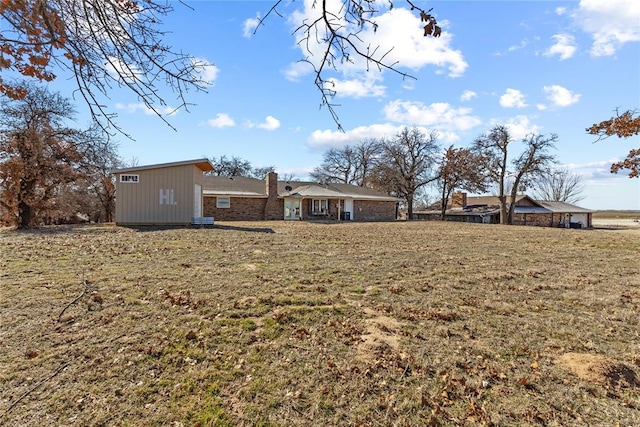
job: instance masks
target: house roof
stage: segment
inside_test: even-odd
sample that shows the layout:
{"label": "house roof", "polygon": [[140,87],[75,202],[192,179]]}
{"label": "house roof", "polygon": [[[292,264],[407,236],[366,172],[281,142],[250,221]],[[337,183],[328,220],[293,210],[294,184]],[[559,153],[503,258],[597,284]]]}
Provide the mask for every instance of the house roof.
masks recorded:
{"label": "house roof", "polygon": [[[550,212],[559,213],[590,213],[594,211],[565,202],[555,201],[535,200],[526,195],[518,195],[516,198],[516,212],[521,213],[546,213]],[[467,206],[499,206],[499,200],[497,196],[479,196],[475,197],[467,197]]]}
{"label": "house roof", "polygon": [[217,195],[243,197],[267,197],[266,192],[265,181],[253,178],[245,177],[211,176],[204,176],[203,191],[204,195]]}
{"label": "house roof", "polygon": [[329,188],[333,189],[357,200],[372,200],[401,201],[401,199],[397,198],[370,188],[342,183],[333,183],[331,184],[327,184]]}
{"label": "house roof", "polygon": [[546,201],[538,200],[537,202],[547,209],[553,212],[576,213],[591,213],[594,211],[574,205],[565,202],[555,201]]}
{"label": "house roof", "polygon": [[[499,206],[500,202],[498,196],[468,196],[466,199],[467,206]],[[532,199],[526,195],[516,195],[516,206],[524,200],[531,202],[534,204],[538,204]]]}
{"label": "house roof", "polygon": [[[399,199],[371,189],[348,184],[323,184],[305,181],[277,181],[278,197],[317,198],[348,198],[358,200],[393,201],[398,201]],[[203,193],[207,196],[252,197],[267,197],[265,180],[245,177],[204,176]]]}
{"label": "house roof", "polygon": [[[592,210],[587,209],[564,202],[552,201],[535,200],[526,195],[516,195],[516,205],[514,209],[514,213],[592,213]],[[471,211],[487,213],[488,212],[499,212],[499,198],[496,196],[475,196],[466,198],[466,205],[464,208],[460,207],[455,207],[447,210],[447,214],[467,213]],[[426,212],[435,211],[439,212],[441,205],[441,200],[427,207]]]}
{"label": "house roof", "polygon": [[112,174],[121,173],[125,173],[136,172],[146,170],[156,169],[180,166],[189,165],[193,165],[197,167],[203,171],[213,171],[214,167],[207,158],[200,158],[202,159],[197,159],[174,162],[168,163],[140,166],[125,168],[115,169],[111,171]]}
{"label": "house roof", "polygon": [[312,197],[317,198],[343,198],[346,196],[344,194],[323,186],[314,184],[307,184],[305,185],[299,186],[281,195],[284,196],[291,197],[308,198]]}

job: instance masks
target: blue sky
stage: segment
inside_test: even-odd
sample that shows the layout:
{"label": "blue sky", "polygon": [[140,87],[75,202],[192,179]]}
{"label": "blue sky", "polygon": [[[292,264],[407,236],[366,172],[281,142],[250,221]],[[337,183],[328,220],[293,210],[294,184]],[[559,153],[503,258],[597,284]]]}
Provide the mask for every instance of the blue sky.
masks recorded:
{"label": "blue sky", "polygon": [[[186,1],[187,7],[174,0],[174,12],[164,20],[168,43],[178,50],[185,51],[209,64],[207,77],[212,83],[207,93],[189,92],[187,100],[195,104],[188,112],[181,110],[166,118],[178,131],[174,131],[153,115],[131,93],[115,90],[105,102],[134,141],[119,136],[121,156],[127,161],[135,158],[140,165],[203,157],[238,156],[257,166],[275,165],[277,171],[303,178],[322,161],[323,151],[369,138],[392,137],[404,126],[438,131],[441,145],[468,146],[475,138],[496,124],[507,124],[518,139],[530,132],[559,135],[556,152],[559,163],[582,175],[586,186],[582,206],[594,209],[640,209],[640,180],[609,174],[610,162],[624,158],[630,149],[640,146],[639,136],[624,140],[613,138],[595,143],[595,138],[585,133],[585,128],[624,110],[640,108],[640,3],[636,0],[528,1],[414,1],[423,9],[431,8],[443,30],[439,39],[421,37],[422,26],[416,13],[408,10],[403,0],[396,0],[390,12],[381,5],[377,33],[366,32],[362,36],[374,46],[394,47],[388,58],[398,62],[397,68],[417,78],[407,80],[392,72],[367,71],[361,64],[343,67],[330,76],[336,78],[338,112],[344,132],[339,131],[326,108],[320,108],[320,95],[314,84],[310,67],[297,61],[305,56],[292,32],[304,17],[313,17],[312,0],[285,1],[279,10],[284,16],[271,15],[254,35],[255,21],[267,12],[274,1]],[[69,82],[61,77],[51,85],[71,97]],[[167,93],[168,112],[172,110],[173,94]],[[81,118],[86,116],[86,109],[79,103]]]}

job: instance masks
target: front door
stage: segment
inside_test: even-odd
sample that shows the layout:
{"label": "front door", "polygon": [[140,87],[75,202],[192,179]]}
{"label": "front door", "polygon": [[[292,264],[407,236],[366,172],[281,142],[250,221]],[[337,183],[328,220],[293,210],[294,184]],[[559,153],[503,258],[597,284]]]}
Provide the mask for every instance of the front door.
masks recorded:
{"label": "front door", "polygon": [[344,201],[344,205],[345,219],[352,220],[354,220],[354,206],[353,199],[345,199]]}
{"label": "front door", "polygon": [[300,199],[289,198],[285,198],[284,203],[284,220],[295,220],[300,219],[300,215],[301,207]]}

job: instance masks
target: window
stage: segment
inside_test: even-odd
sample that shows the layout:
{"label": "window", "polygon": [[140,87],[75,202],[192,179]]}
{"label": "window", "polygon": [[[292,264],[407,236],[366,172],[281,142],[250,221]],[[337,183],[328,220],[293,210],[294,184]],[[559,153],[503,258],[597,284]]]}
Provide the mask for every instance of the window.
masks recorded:
{"label": "window", "polygon": [[216,200],[216,207],[219,208],[230,208],[230,198],[228,197],[217,197]]}
{"label": "window", "polygon": [[135,174],[121,174],[120,177],[120,182],[123,183],[138,183],[139,181],[139,175]]}
{"label": "window", "polygon": [[327,214],[328,212],[328,200],[326,199],[313,199],[312,202],[312,214],[314,215]]}

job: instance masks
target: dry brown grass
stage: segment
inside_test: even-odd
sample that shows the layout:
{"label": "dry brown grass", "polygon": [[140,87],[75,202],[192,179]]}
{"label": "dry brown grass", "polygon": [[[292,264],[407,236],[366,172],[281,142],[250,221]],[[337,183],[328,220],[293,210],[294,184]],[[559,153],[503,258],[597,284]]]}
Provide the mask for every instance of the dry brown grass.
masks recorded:
{"label": "dry brown grass", "polygon": [[619,231],[554,229],[430,222],[396,223],[309,224],[302,222],[264,222],[260,223],[228,223],[212,229],[130,229],[107,226],[56,228],[32,232],[0,231],[0,425],[166,425],[181,426],[410,425],[640,425],[640,251],[638,230]]}

